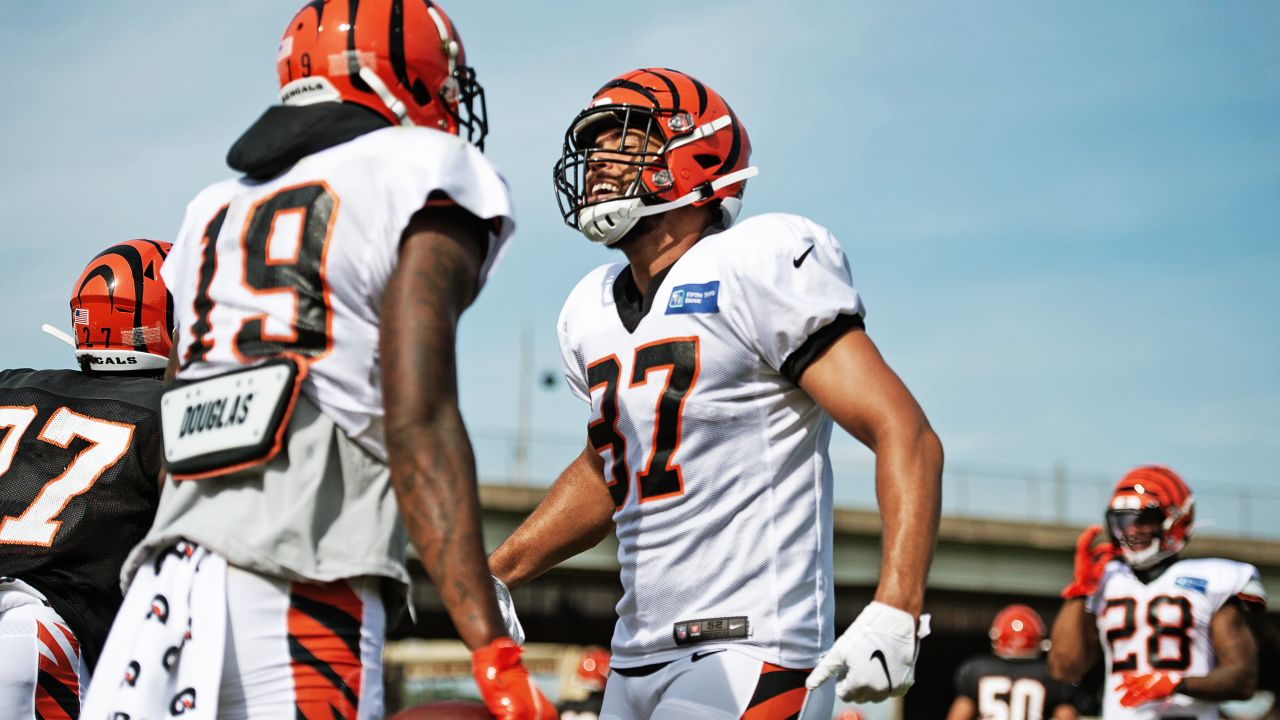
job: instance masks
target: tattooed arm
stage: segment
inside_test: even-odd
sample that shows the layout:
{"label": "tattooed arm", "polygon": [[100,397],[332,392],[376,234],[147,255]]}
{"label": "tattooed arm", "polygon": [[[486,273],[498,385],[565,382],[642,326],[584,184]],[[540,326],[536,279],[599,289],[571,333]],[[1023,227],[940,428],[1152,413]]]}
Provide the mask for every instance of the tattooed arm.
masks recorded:
{"label": "tattooed arm", "polygon": [[416,214],[404,232],[397,266],[391,278],[382,303],[380,344],[386,436],[392,483],[409,537],[441,596],[463,642],[473,650],[505,634],[483,548],[474,456],[457,402],[455,343],[458,318],[476,295],[488,234],[481,220],[456,206],[431,206]]}

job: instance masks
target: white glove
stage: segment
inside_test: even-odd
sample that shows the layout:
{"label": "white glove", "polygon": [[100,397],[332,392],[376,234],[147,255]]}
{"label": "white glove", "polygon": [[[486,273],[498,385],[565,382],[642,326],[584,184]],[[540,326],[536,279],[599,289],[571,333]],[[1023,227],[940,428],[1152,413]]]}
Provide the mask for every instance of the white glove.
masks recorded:
{"label": "white glove", "polygon": [[525,634],[516,613],[509,589],[501,580],[493,576],[494,586],[499,608],[508,634],[517,645],[523,645],[525,641]]}
{"label": "white glove", "polygon": [[845,702],[880,702],[888,698],[904,695],[914,682],[914,665],[918,652],[919,640],[928,636],[930,615],[920,615],[919,628],[909,613],[873,600],[860,614],[851,625],[836,641],[807,678],[806,687],[811,690],[818,688],[833,676],[841,678],[836,686],[836,693]]}

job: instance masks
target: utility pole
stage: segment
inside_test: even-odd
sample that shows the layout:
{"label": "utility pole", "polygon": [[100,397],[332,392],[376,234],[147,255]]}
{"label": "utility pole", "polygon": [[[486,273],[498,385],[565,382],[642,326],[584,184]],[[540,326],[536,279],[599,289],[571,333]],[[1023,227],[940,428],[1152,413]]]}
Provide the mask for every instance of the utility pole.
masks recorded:
{"label": "utility pole", "polygon": [[521,344],[518,379],[518,399],[515,453],[515,478],[517,483],[523,485],[530,481],[530,464],[529,451],[532,417],[532,406],[534,351],[533,318],[527,314],[522,322]]}

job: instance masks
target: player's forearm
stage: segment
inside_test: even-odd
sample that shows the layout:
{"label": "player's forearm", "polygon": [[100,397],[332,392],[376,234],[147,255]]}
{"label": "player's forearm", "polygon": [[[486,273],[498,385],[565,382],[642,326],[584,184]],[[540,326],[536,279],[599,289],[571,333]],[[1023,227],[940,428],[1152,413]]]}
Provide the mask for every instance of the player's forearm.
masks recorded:
{"label": "player's forearm", "polygon": [[455,410],[451,413],[437,414],[432,422],[388,429],[387,436],[391,465],[391,481],[396,494],[401,516],[411,541],[442,599],[464,643],[474,650],[505,634],[485,559],[473,455],[461,417]]}
{"label": "player's forearm", "polygon": [[883,523],[883,542],[881,576],[875,599],[916,615],[922,611],[925,584],[937,537],[940,510],[943,451],[940,442],[921,415],[918,425],[904,432],[881,439],[876,446],[876,472],[877,496]]}
{"label": "player's forearm", "polygon": [[613,530],[613,503],[598,469],[598,457],[589,447],[567,467],[535,510],[489,558],[491,572],[510,587],[516,587],[537,577],[558,564],[598,544]]}
{"label": "player's forearm", "polygon": [[1051,634],[1051,647],[1047,660],[1048,669],[1053,678],[1061,682],[1075,683],[1084,675],[1097,659],[1096,629],[1093,624],[1093,618],[1085,610],[1085,598],[1072,598],[1065,601],[1054,622]]}
{"label": "player's forearm", "polygon": [[1053,710],[1052,720],[1078,720],[1078,714],[1074,706],[1066,704],[1060,704]]}
{"label": "player's forearm", "polygon": [[1257,688],[1257,666],[1249,663],[1237,663],[1228,665],[1220,665],[1205,676],[1185,677],[1176,692],[1203,700],[1218,701],[1242,700],[1252,697]]}

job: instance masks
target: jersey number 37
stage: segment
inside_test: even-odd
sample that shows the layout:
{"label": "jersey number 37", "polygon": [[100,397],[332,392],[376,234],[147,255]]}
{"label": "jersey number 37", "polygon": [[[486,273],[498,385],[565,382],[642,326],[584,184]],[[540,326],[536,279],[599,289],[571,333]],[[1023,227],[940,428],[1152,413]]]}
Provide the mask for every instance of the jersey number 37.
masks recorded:
{"label": "jersey number 37", "polygon": [[589,441],[597,452],[609,451],[612,457],[610,477],[606,479],[616,508],[625,506],[632,484],[627,454],[628,438],[619,432],[619,393],[646,384],[652,372],[666,370],[666,382],[655,407],[651,445],[644,467],[634,475],[640,503],[684,494],[684,481],[681,467],[672,459],[680,443],[684,402],[697,381],[699,370],[699,341],[697,336],[659,340],[636,348],[629,383],[623,388],[622,365],[614,354],[591,363],[587,368],[587,382],[591,392],[603,389],[599,418],[588,426]]}

